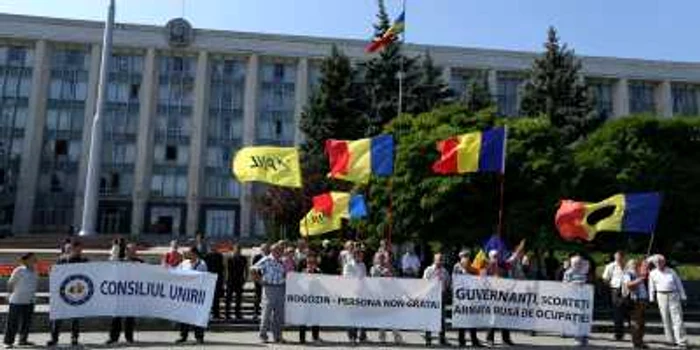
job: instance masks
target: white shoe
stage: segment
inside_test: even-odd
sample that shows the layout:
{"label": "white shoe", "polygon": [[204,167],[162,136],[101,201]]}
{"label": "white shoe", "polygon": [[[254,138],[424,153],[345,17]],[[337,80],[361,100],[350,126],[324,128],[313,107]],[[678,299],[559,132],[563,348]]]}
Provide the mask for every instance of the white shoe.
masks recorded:
{"label": "white shoe", "polygon": [[14,347],[14,345],[12,344],[4,344],[3,348],[6,349],[13,349]]}

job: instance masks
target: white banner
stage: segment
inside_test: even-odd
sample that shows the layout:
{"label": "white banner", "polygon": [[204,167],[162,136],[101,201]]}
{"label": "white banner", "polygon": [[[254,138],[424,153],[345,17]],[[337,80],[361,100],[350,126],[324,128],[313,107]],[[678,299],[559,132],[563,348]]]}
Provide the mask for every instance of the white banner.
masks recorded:
{"label": "white banner", "polygon": [[453,302],[452,325],[456,328],[501,328],[553,332],[568,336],[582,336],[590,333],[593,320],[593,287],[589,285],[579,285],[548,281],[531,281],[461,275],[455,275],[453,281]]}
{"label": "white banner", "polygon": [[367,278],[359,279],[325,275],[292,273],[287,276],[285,303],[285,319],[287,324],[333,326],[409,330],[424,330],[439,331],[441,326],[440,317],[442,308],[441,291],[439,282],[417,279],[383,278]]}
{"label": "white banner", "polygon": [[105,316],[123,317],[127,316],[159,318],[206,327],[208,323],[217,276],[213,274],[192,271],[170,270],[159,266],[136,263],[112,262],[95,262],[57,265],[50,272],[50,319],[80,318],[84,317]]}

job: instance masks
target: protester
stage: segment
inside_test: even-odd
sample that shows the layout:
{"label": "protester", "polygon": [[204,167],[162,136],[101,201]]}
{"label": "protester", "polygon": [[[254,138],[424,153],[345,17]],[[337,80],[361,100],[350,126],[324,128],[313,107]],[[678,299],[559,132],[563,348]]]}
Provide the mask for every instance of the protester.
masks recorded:
{"label": "protester", "polygon": [[665,337],[670,344],[674,344],[680,348],[687,348],[687,343],[681,302],[685,301],[687,298],[682,281],[674,270],[666,265],[666,259],[661,255],[657,255],[654,260],[656,268],[649,273],[649,297],[651,302],[657,302],[664,326]]}
{"label": "protester", "polygon": [[[563,276],[563,282],[568,283],[583,285],[587,283],[589,278],[588,273],[584,259],[580,255],[576,254],[571,258],[570,267],[566,271]],[[578,346],[586,346],[588,343],[588,338],[585,336],[575,338]]]}
{"label": "protester", "polygon": [[[445,323],[444,325],[445,317],[445,306],[451,297],[450,290],[450,277],[448,272],[443,265],[444,260],[441,253],[434,254],[433,264],[426,268],[423,275],[423,279],[432,280],[438,280],[440,283],[442,291],[442,301],[441,320],[441,329],[439,333],[439,341],[440,345],[447,346],[448,344],[445,334]],[[432,335],[430,331],[425,333],[425,341],[427,346],[432,345]]]}
{"label": "protester", "polygon": [[624,276],[622,281],[623,297],[627,298],[631,301],[632,337],[632,344],[635,349],[641,349],[645,348],[643,340],[645,332],[645,313],[649,296],[646,285],[647,281],[647,277],[640,264],[635,259],[631,259],[627,263]]}
{"label": "protester", "polygon": [[[364,254],[362,250],[353,250],[353,255],[346,258],[346,261],[343,266],[343,272],[342,274],[344,277],[361,279],[366,277],[367,273],[366,265],[364,263]],[[359,342],[364,342],[367,338],[365,329],[360,328],[352,328],[348,330],[348,338],[353,345]]]}
{"label": "protester", "polygon": [[123,260],[126,254],[126,239],[119,237],[121,238],[115,238],[112,243],[112,247],[110,253],[109,261],[119,261]]}
{"label": "protester", "polygon": [[172,240],[170,243],[170,247],[168,253],[164,254],[161,260],[161,265],[168,268],[174,268],[178,267],[183,260],[183,255],[179,251],[179,245],[177,240]]}
{"label": "protester", "polygon": [[[497,277],[507,277],[514,272],[508,268],[519,265],[519,262],[522,258],[522,254],[524,247],[524,240],[510,257],[508,260],[502,262],[500,258],[500,252],[496,250],[491,250],[488,255],[489,259],[486,271],[486,276]],[[506,329],[501,329],[501,336],[503,343],[512,346],[515,344],[511,341],[510,330]],[[492,347],[495,345],[495,332],[497,329],[492,328],[488,331],[487,338],[487,342]]]}
{"label": "protester", "polygon": [[260,332],[259,336],[262,342],[268,342],[268,329],[272,332],[275,343],[283,343],[282,330],[284,319],[285,272],[285,269],[281,261],[283,245],[278,242],[271,247],[270,254],[254,264],[251,270],[253,278],[261,282],[263,289],[263,309],[260,324]]}
{"label": "protester", "polygon": [[[262,289],[262,283],[258,280],[254,280],[254,302],[253,319],[256,320],[259,318],[261,311]],[[251,261],[251,266],[253,266],[265,257],[269,255],[270,253],[269,245],[264,243],[260,245],[260,246],[257,252],[253,257]]]}
{"label": "protester", "polygon": [[[479,275],[479,270],[471,266],[471,252],[468,250],[464,250],[459,253],[459,261],[454,265],[453,270],[453,275]],[[477,329],[469,329],[472,347],[483,347],[477,336]],[[460,347],[466,347],[466,329],[458,329],[458,342]]]}
{"label": "protester", "polygon": [[332,246],[329,240],[323,240],[322,243],[321,259],[320,266],[321,271],[325,274],[337,275],[340,271],[339,259],[338,252],[336,248]]}
{"label": "protester", "polygon": [[9,306],[4,334],[4,347],[7,349],[13,348],[15,341],[15,337],[19,332],[19,346],[33,346],[34,344],[28,341],[28,337],[34,308],[35,298],[38,282],[38,276],[34,268],[36,263],[36,259],[34,253],[26,253],[20,257],[20,265],[13,270],[7,283],[9,294],[8,298]]}
{"label": "protester", "polygon": [[401,268],[402,276],[406,277],[415,278],[419,276],[421,265],[420,259],[417,256],[413,247],[409,247],[405,252],[401,260]]}
{"label": "protester", "polygon": [[[379,254],[375,263],[370,269],[370,277],[393,277],[393,269],[390,262],[390,256],[387,254]],[[399,344],[403,342],[401,334],[398,330],[392,330],[393,335],[395,343]],[[386,342],[386,333],[384,329],[379,329],[379,340],[382,344]]]}
{"label": "protester", "polygon": [[339,256],[339,260],[340,268],[343,269],[346,262],[353,259],[354,257],[355,248],[355,244],[353,241],[349,240],[347,241],[346,241],[344,245],[344,249],[340,252]]}
{"label": "protester", "polygon": [[196,248],[199,255],[199,258],[203,260],[208,253],[210,252],[210,248],[208,243],[203,233],[198,231],[195,235],[195,239],[194,246]]}
{"label": "protester", "polygon": [[561,276],[558,276],[561,264],[556,257],[553,249],[548,250],[546,258],[544,260],[545,275],[547,280],[562,280],[563,276],[563,273],[561,273]]}
{"label": "protester", "polygon": [[[130,344],[134,342],[135,317],[120,318],[122,317],[116,317],[112,319],[108,340],[104,344],[110,345],[118,342],[122,329],[122,324],[124,329],[124,334],[126,342]],[[137,248],[135,244],[131,243],[125,246],[124,257],[116,261],[122,261],[134,263],[145,263],[142,259],[137,256]]]}
{"label": "protester", "polygon": [[[200,258],[201,254],[195,246],[188,249],[185,255],[185,260],[177,267],[181,270],[188,271],[209,272],[205,261]],[[189,334],[190,328],[194,328],[194,334],[197,344],[204,344],[204,334],[205,330],[203,327],[193,326],[184,323],[180,323],[180,338],[175,343],[180,344],[186,342]]]}
{"label": "protester", "polygon": [[305,263],[309,250],[306,240],[301,239],[298,240],[296,249],[294,253],[294,261],[298,271],[304,268],[303,264]]}
{"label": "protester", "polygon": [[626,317],[627,306],[626,299],[622,297],[621,290],[625,267],[624,254],[622,251],[617,251],[614,255],[614,261],[605,266],[602,278],[607,284],[610,289],[611,297],[611,301],[613,309],[614,327],[614,336],[617,341],[624,339],[624,321]]}
{"label": "protester", "polygon": [[224,281],[225,277],[224,270],[224,259],[223,254],[213,249],[203,256],[209,273],[217,274],[217,280],[216,280],[214,296],[212,306],[212,317],[215,319],[221,319],[221,315],[220,310],[222,298],[224,297]]}
{"label": "protester", "polygon": [[[76,241],[72,241],[68,247],[66,247],[66,253],[60,258],[56,262],[57,265],[63,264],[82,263],[88,262],[88,259],[82,256],[82,246],[80,242]],[[49,340],[46,345],[49,346],[55,346],[58,342],[62,320],[53,320],[51,323],[51,335]],[[79,319],[71,319],[71,343],[74,347],[78,345],[80,329],[80,324]]]}
{"label": "protester", "polygon": [[288,247],[284,249],[284,253],[281,260],[285,270],[285,275],[288,273],[296,271],[296,267],[297,267],[295,259],[295,248],[291,247]]}
{"label": "protester", "polygon": [[235,293],[235,303],[234,312],[236,321],[242,319],[241,307],[243,296],[244,285],[248,278],[248,263],[246,257],[241,254],[240,246],[237,244],[232,244],[232,255],[227,261],[227,271],[228,275],[226,281],[225,315],[226,319],[231,319],[231,304]]}
{"label": "protester", "polygon": [[[299,272],[310,274],[318,274],[322,273],[318,263],[318,258],[315,252],[311,251],[307,251],[305,255],[305,266]],[[317,344],[321,342],[320,335],[320,327],[317,325],[311,325],[311,331],[313,342]],[[301,325],[299,329],[299,341],[302,345],[306,343],[306,337],[307,325]]]}

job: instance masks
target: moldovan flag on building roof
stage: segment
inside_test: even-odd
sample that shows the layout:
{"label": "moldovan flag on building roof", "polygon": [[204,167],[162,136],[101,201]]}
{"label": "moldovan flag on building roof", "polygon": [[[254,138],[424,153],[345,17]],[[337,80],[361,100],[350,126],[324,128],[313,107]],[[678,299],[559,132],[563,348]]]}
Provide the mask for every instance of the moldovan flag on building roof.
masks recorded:
{"label": "moldovan flag on building roof", "polygon": [[367,217],[367,210],[363,195],[351,195],[350,193],[338,192],[329,192],[313,197],[313,206],[304,218],[300,221],[300,232],[302,236],[309,236],[318,235],[340,229],[343,218],[352,219],[357,219]]}
{"label": "moldovan flag on building roof", "polygon": [[233,173],[240,182],[249,182],[254,181],[267,183],[278,186],[291,187],[302,187],[298,149],[291,147],[281,147],[255,146],[253,147],[245,147],[238,151],[232,162]]}
{"label": "moldovan flag on building roof", "polygon": [[381,176],[391,176],[393,173],[394,151],[394,140],[392,135],[381,135],[380,136],[352,141],[340,140],[327,140],[325,147],[326,152],[329,158],[330,168],[329,177],[341,179],[357,183],[368,183],[370,175]]}
{"label": "moldovan flag on building roof", "polygon": [[381,49],[396,40],[401,33],[405,31],[405,12],[402,12],[396,19],[392,25],[384,32],[380,35],[374,38],[370,44],[365,48],[366,52],[373,53]]}
{"label": "moldovan flag on building roof", "polygon": [[579,239],[587,241],[593,240],[598,232],[605,231],[639,233],[650,234],[654,232],[661,204],[661,194],[654,192],[649,193],[619,194],[596,203],[581,202],[570,200],[562,200],[555,217],[555,223],[562,238],[566,240],[574,240]]}
{"label": "moldovan flag on building roof", "polygon": [[437,148],[441,155],[440,159],[433,164],[432,168],[435,173],[442,174],[456,174],[476,172],[497,172],[503,174],[505,170],[505,158],[507,131],[505,127],[501,127],[479,132],[475,132],[461,135],[437,142]]}

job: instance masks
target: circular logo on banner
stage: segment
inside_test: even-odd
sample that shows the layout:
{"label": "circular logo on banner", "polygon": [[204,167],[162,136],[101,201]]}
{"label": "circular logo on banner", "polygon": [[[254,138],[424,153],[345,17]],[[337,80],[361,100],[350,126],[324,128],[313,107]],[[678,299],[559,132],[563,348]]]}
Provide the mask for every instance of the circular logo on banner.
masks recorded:
{"label": "circular logo on banner", "polygon": [[91,299],[94,293],[94,285],[92,281],[87,275],[70,275],[61,283],[59,291],[61,299],[68,304],[74,306],[79,306],[84,304]]}

